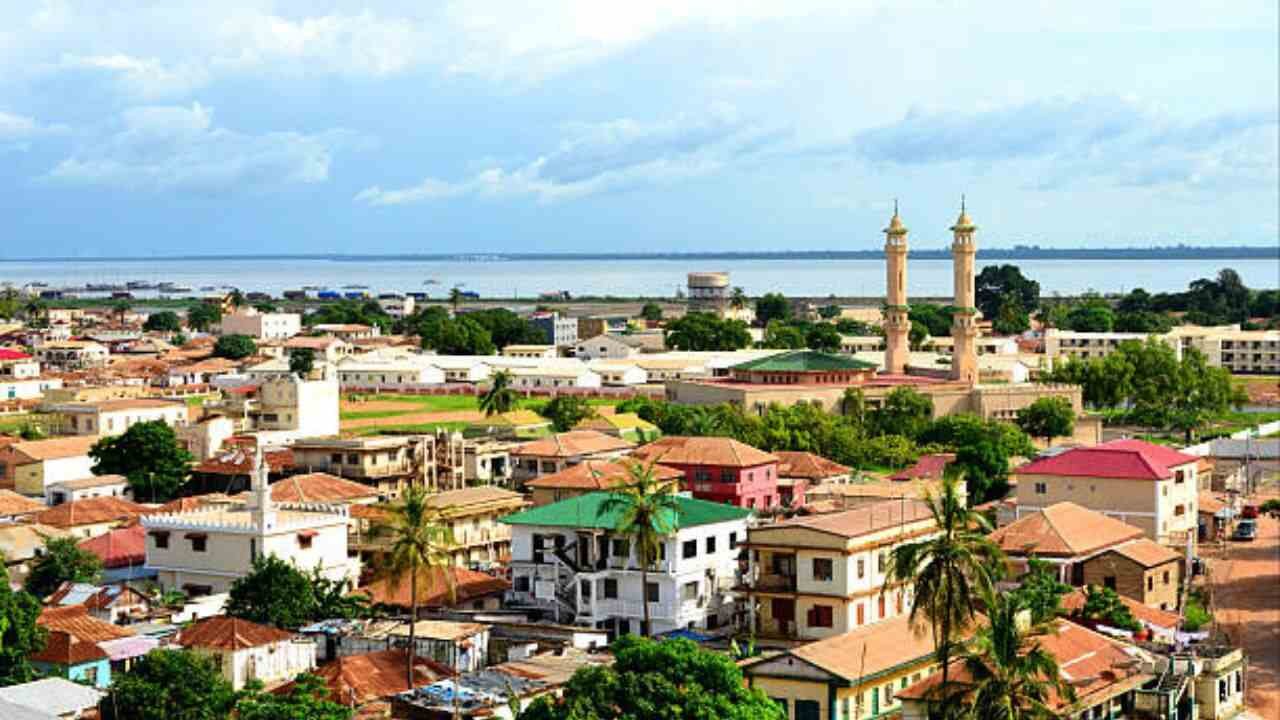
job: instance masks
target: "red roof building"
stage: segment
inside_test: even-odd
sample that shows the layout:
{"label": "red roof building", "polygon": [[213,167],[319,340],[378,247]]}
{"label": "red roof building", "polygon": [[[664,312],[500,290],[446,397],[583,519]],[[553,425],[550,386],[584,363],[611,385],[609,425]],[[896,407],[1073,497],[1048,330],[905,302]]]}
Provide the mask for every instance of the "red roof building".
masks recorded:
{"label": "red roof building", "polygon": [[[497,606],[504,592],[510,588],[510,583],[502,578],[452,565],[448,570],[441,568],[432,568],[425,582],[420,582],[417,592],[419,609],[451,607],[456,608],[473,608],[480,602],[480,609],[489,609],[488,605]],[[406,580],[394,588],[387,580],[378,580],[354,592],[367,595],[374,604],[409,608],[411,604],[411,584]],[[452,573],[453,598],[449,597],[449,581],[446,572]]]}
{"label": "red roof building", "polygon": [[[753,509],[770,510],[782,505],[778,485],[778,457],[730,438],[722,437],[692,437],[668,436],[636,449],[633,455],[647,462],[654,462],[680,470],[685,474],[684,489],[691,492],[695,498]],[[794,495],[793,503],[804,504],[803,491]]]}
{"label": "red roof building", "polygon": [[1046,475],[1076,477],[1094,477],[1141,480],[1158,480],[1172,478],[1176,469],[1198,462],[1199,458],[1164,446],[1133,439],[1122,439],[1090,447],[1078,447],[1034,460],[1015,469],[1017,475]]}
{"label": "red roof building", "polygon": [[908,481],[920,479],[929,480],[938,480],[942,478],[946,468],[956,457],[951,453],[941,453],[939,454],[930,454],[921,456],[913,466],[903,469],[889,478],[894,481]]}
{"label": "red roof building", "polygon": [[78,547],[95,555],[101,560],[105,569],[113,569],[144,565],[146,558],[145,528],[136,524],[126,527],[118,528],[93,538],[78,542]]}

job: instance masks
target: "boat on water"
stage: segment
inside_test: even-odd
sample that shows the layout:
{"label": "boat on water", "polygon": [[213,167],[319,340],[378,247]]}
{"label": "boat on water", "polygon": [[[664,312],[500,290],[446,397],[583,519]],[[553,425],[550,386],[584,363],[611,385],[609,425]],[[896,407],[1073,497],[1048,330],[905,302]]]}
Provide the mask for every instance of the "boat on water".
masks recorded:
{"label": "boat on water", "polygon": [[368,285],[356,284],[343,285],[343,289],[368,289]]}
{"label": "boat on water", "polygon": [[439,280],[434,278],[429,278],[423,282],[423,285],[437,285],[441,284]]}

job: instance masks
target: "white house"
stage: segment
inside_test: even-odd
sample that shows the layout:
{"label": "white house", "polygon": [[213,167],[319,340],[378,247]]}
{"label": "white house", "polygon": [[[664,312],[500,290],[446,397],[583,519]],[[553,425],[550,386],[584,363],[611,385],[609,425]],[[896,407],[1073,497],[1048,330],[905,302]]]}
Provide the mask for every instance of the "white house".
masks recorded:
{"label": "white house", "polygon": [[578,342],[574,349],[574,356],[586,360],[609,359],[617,360],[629,358],[639,353],[638,349],[608,334],[602,334]]}
{"label": "white house", "polygon": [[556,365],[543,367],[513,368],[509,370],[512,376],[512,387],[519,390],[546,388],[598,388],[602,386],[602,379],[600,375],[584,366]]}
{"label": "white house", "polygon": [[[594,492],[506,516],[502,521],[512,527],[512,604],[535,609],[563,624],[580,624],[617,633],[638,632],[651,635],[684,628],[714,629],[732,622],[738,603],[732,588],[737,584],[739,542],[745,542],[750,510],[681,496],[675,498],[680,510],[667,520],[674,532],[662,541],[654,568],[649,572],[647,586],[643,584],[637,556],[627,539],[616,534],[620,511],[602,511],[609,493]],[[641,628],[645,602],[648,606],[652,627]]]}
{"label": "white house", "polygon": [[40,373],[40,363],[33,357],[23,352],[6,348],[0,347],[0,383],[17,380],[27,380],[39,377]]}
{"label": "white house", "polygon": [[633,362],[621,361],[594,361],[589,366],[590,370],[600,375],[602,385],[609,386],[629,386],[645,384],[648,380],[648,373]]}
{"label": "white house", "polygon": [[491,366],[482,359],[474,356],[462,356],[430,355],[430,362],[444,372],[446,382],[457,383],[478,383],[488,379],[492,371]]}
{"label": "white house", "polygon": [[243,689],[250,680],[258,680],[265,684],[288,680],[315,667],[316,645],[309,639],[278,629],[227,616],[217,616],[203,619],[182,630],[175,638],[176,644],[196,653],[212,657],[226,680],[237,690]]}
{"label": "white house", "polygon": [[301,332],[301,315],[294,313],[262,313],[251,307],[245,307],[232,314],[224,315],[220,321],[220,335],[243,335],[262,340],[282,340],[290,338]]}
{"label": "white house", "polygon": [[555,345],[539,344],[513,344],[502,347],[501,354],[504,357],[546,359],[553,359],[557,357],[557,349]]}
{"label": "white house", "polygon": [[171,427],[180,427],[187,424],[189,415],[186,403],[157,399],[136,398],[109,400],[93,403],[70,403],[48,404],[41,409],[66,418],[72,434],[109,436],[122,434],[135,424],[143,422],[162,421]]}
{"label": "white house", "polygon": [[37,399],[43,397],[48,390],[60,388],[64,385],[62,379],[54,377],[42,378],[37,377],[28,379],[8,379],[0,378],[0,400],[27,399]]}
{"label": "white house", "polygon": [[49,483],[45,488],[45,503],[51,506],[95,497],[120,497],[132,500],[132,494],[126,477],[119,475],[99,475]]}
{"label": "white house", "polygon": [[342,387],[359,387],[364,388],[390,386],[442,384],[446,379],[445,371],[431,363],[432,357],[406,353],[390,356],[374,353],[344,358],[337,364],[338,381]]}
{"label": "white house", "polygon": [[0,447],[0,479],[5,485],[26,496],[40,498],[44,496],[46,485],[91,476],[94,460],[87,454],[92,446],[99,439],[93,436],[71,436],[31,441],[21,441]]}
{"label": "white house", "polygon": [[388,295],[378,297],[378,304],[391,318],[401,319],[413,314],[416,304],[414,296]]}

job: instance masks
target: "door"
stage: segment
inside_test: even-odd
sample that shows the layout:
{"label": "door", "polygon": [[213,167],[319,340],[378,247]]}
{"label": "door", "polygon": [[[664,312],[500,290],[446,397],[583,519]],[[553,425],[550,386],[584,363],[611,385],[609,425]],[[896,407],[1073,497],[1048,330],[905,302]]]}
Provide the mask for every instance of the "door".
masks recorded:
{"label": "door", "polygon": [[818,702],[813,700],[795,700],[795,720],[821,720],[820,707]]}

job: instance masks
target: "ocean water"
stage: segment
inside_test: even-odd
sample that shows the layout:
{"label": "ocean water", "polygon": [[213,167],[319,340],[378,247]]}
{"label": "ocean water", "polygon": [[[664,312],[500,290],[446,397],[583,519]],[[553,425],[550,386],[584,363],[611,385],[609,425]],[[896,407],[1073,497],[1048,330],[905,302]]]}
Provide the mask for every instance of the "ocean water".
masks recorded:
{"label": "ocean water", "polygon": [[[728,271],[733,285],[742,287],[751,296],[773,291],[796,296],[880,296],[885,292],[885,268],[882,260],[743,259],[725,260],[655,259],[635,260],[496,260],[472,261],[280,259],[156,260],[89,261],[0,261],[0,284],[46,283],[51,287],[82,287],[89,283],[166,282],[191,287],[197,295],[202,287],[237,287],[244,291],[278,293],[311,285],[338,290],[350,285],[365,285],[371,293],[422,291],[443,298],[454,285],[489,298],[531,297],[543,292],[566,290],[575,296],[596,295],[671,297],[684,285],[688,271]],[[978,262],[978,266],[1008,262],[1018,265],[1026,276],[1041,283],[1042,295],[1074,295],[1085,291],[1124,292],[1139,286],[1151,292],[1184,290],[1192,280],[1215,275],[1220,268],[1233,267],[1250,287],[1273,288],[1280,284],[1280,264],[1274,259],[1217,259],[1209,260],[1033,260]],[[922,259],[909,262],[907,276],[910,296],[944,296],[952,294],[952,270],[950,260]]]}

